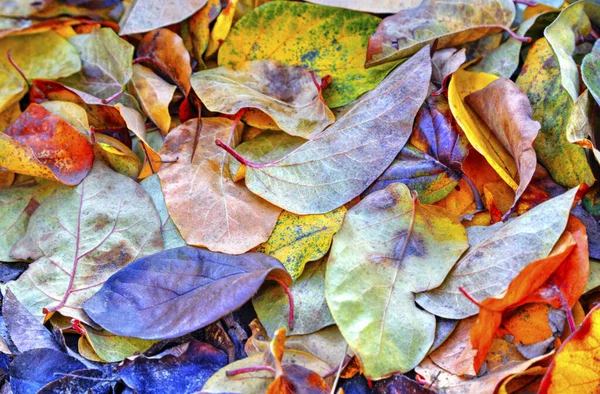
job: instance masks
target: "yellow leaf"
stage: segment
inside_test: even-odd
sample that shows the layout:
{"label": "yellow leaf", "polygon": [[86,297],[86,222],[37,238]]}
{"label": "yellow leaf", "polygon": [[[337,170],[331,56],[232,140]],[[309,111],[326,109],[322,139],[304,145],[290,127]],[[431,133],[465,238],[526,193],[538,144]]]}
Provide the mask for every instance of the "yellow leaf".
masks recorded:
{"label": "yellow leaf", "polygon": [[228,4],[221,12],[217,18],[212,30],[211,33],[209,42],[205,52],[205,57],[207,58],[214,54],[219,48],[228,35],[232,25],[238,0],[229,0]]}
{"label": "yellow leaf", "polygon": [[94,148],[95,155],[101,159],[117,172],[136,180],[140,171],[141,165],[139,158],[125,145],[119,141],[109,136],[99,133],[95,135],[96,141]]}
{"label": "yellow leaf", "polygon": [[307,262],[319,259],[329,250],[333,236],[341,226],[347,209],[343,206],[328,213],[308,215],[298,215],[284,211],[279,217],[276,225],[268,241],[258,246],[257,251],[265,253],[280,260],[295,281],[301,275]]}
{"label": "yellow leaf", "polygon": [[499,77],[494,75],[480,72],[469,72],[462,69],[454,73],[449,85],[448,97],[452,113],[473,147],[485,157],[487,161],[507,184],[516,191],[518,187],[518,170],[514,159],[498,138],[493,133],[489,128],[465,102],[465,97],[471,93],[484,88]]}

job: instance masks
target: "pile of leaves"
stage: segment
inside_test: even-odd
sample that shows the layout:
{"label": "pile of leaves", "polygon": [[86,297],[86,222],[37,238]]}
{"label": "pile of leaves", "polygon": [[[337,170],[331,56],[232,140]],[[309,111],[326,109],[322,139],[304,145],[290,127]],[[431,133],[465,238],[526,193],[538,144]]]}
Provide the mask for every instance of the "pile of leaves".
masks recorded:
{"label": "pile of leaves", "polygon": [[0,393],[510,393],[598,393],[600,389],[600,260],[600,153],[595,142],[600,138],[600,1],[460,0],[338,0],[282,1],[254,0],[4,0],[0,2],[0,338]]}

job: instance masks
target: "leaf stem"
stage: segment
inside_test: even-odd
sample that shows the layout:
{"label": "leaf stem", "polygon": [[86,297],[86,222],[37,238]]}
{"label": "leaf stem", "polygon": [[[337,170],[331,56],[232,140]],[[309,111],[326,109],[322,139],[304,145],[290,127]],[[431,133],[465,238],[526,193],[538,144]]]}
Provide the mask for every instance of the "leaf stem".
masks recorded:
{"label": "leaf stem", "polygon": [[218,138],[215,142],[216,145],[223,149],[241,163],[248,167],[255,168],[262,168],[267,167],[273,165],[274,162],[270,163],[263,163],[265,164],[251,162],[240,155],[232,148],[219,139]]}
{"label": "leaf stem", "polygon": [[28,84],[28,80],[25,74],[22,70],[15,62],[11,55],[11,50],[10,48],[7,52],[7,56],[8,60],[10,63],[20,75],[24,80],[26,84]]}
{"label": "leaf stem", "polygon": [[105,104],[107,104],[118,98],[124,93],[124,89],[122,88],[120,91],[105,99],[102,99],[102,103]]}
{"label": "leaf stem", "polygon": [[467,290],[462,287],[459,287],[459,291],[470,301],[476,305],[480,308],[484,308],[486,307],[482,306],[480,302],[475,299],[474,298]]}
{"label": "leaf stem", "polygon": [[235,370],[226,371],[226,376],[229,377],[235,376],[241,374],[253,372],[264,371],[269,371],[275,373],[275,369],[269,366],[265,366],[261,365],[259,366],[255,366],[237,369]]}
{"label": "leaf stem", "polygon": [[288,298],[289,304],[289,308],[288,325],[290,329],[290,331],[293,331],[294,315],[295,314],[294,299],[292,294],[289,288],[286,283],[285,283],[280,279],[274,276],[269,275],[267,278],[275,281],[281,285],[286,294]]}
{"label": "leaf stem", "polygon": [[485,208],[478,190],[474,182],[464,173],[463,172],[462,177],[469,185],[471,189],[474,196],[475,201],[477,210],[484,210]]}
{"label": "leaf stem", "polygon": [[499,28],[503,30],[507,33],[513,38],[519,41],[524,42],[529,42],[533,41],[531,37],[526,37],[520,36],[513,31],[509,28],[505,26],[501,25],[491,25],[490,28]]}
{"label": "leaf stem", "polygon": [[556,284],[552,278],[550,282],[553,286],[555,290],[556,290],[561,302],[561,306],[564,311],[566,314],[569,325],[571,332],[572,333],[576,331],[577,329],[571,309],[568,304],[567,301],[559,287]]}

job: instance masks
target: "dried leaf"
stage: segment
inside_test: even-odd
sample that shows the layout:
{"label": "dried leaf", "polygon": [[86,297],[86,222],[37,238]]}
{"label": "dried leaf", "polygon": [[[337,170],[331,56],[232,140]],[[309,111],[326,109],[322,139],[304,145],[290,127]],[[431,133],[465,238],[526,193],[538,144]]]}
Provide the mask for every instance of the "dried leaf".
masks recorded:
{"label": "dried leaf", "polygon": [[[204,105],[211,111],[233,115],[244,108],[255,108],[264,112],[274,120],[277,126],[289,134],[309,139],[334,122],[335,117],[323,101],[320,90],[320,78],[312,76],[304,67],[289,66],[270,60],[258,60],[245,63],[236,70],[221,67],[195,73],[192,78],[192,87]],[[225,91],[229,93],[225,96],[221,95]]]}
{"label": "dried leaf", "polygon": [[261,168],[246,168],[246,185],[253,192],[285,210],[299,214],[311,214],[328,212],[353,199],[366,189],[389,165],[408,140],[418,108],[424,100],[429,82],[431,67],[428,47],[424,49],[390,74],[379,86],[362,97],[333,125],[279,161]]}
{"label": "dried leaf", "polygon": [[205,69],[207,68],[203,61],[203,56],[208,44],[210,37],[210,33],[209,24],[218,16],[221,11],[221,4],[220,0],[208,0],[205,6],[199,11],[192,16],[189,20],[189,25],[192,48],[192,53],[200,65],[200,69]]}
{"label": "dried leaf", "polygon": [[183,2],[176,0],[171,0],[167,1],[161,0],[133,0],[128,10],[123,16],[120,22],[121,29],[119,34],[127,35],[149,31],[176,23],[188,18],[203,7],[207,2],[207,0],[191,0]]}
{"label": "dried leaf", "polygon": [[[397,183],[370,195],[348,211],[342,227],[335,237],[328,262],[325,285],[326,297],[335,321],[355,354],[359,357],[366,377],[373,379],[380,379],[397,372],[404,373],[415,367],[426,355],[434,340],[435,317],[417,308],[414,302],[414,293],[425,291],[439,286],[458,258],[468,246],[465,230],[456,218],[451,217],[441,208],[421,204],[413,198],[405,185]],[[413,332],[409,337],[405,332]]]}
{"label": "dried leaf", "polygon": [[250,299],[269,275],[277,276],[289,284],[291,280],[283,267],[276,259],[260,253],[251,253],[239,256],[226,255],[189,247],[180,247],[141,258],[110,277],[105,286],[89,300],[85,304],[84,308],[94,321],[109,331],[118,335],[149,339],[159,339],[174,338],[207,326],[241,306]]}
{"label": "dried leaf", "polygon": [[233,28],[219,51],[218,62],[220,66],[238,67],[247,61],[265,59],[275,60],[293,66],[299,65],[304,66],[322,76],[331,75],[332,83],[323,93],[327,105],[332,108],[338,107],[348,104],[362,94],[376,87],[396,64],[391,64],[367,70],[363,67],[368,37],[373,33],[380,19],[374,16],[358,12],[296,2],[273,1],[255,9],[244,16]]}
{"label": "dried leaf", "polygon": [[104,134],[99,133],[95,135],[94,152],[97,158],[101,159],[110,167],[117,172],[130,178],[137,180],[142,164],[138,157],[126,146],[117,140]]}
{"label": "dried leaf", "polygon": [[513,21],[515,13],[515,7],[513,2],[509,0],[473,0],[469,1],[461,0],[423,0],[418,7],[403,10],[392,16],[386,17],[378,27],[376,33],[370,38],[367,53],[367,66],[373,66],[407,57],[414,54],[424,46],[437,40],[437,48],[446,48],[477,40],[485,36],[501,32],[502,26],[509,27]]}
{"label": "dried leaf", "polygon": [[228,0],[226,5],[217,17],[210,34],[209,41],[206,50],[205,57],[210,57],[216,52],[227,37],[230,31],[232,26],[238,0]]}

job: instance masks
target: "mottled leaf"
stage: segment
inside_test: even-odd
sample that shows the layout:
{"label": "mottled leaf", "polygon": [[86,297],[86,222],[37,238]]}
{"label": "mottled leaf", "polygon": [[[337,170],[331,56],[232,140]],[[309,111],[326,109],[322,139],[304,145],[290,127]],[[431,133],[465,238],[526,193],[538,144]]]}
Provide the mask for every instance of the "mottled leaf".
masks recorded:
{"label": "mottled leaf", "polygon": [[330,127],[279,161],[261,168],[248,168],[246,172],[246,185],[253,192],[285,210],[299,214],[311,214],[328,212],[353,199],[366,189],[391,163],[409,138],[415,116],[427,93],[431,70],[429,51],[426,47],[394,71],[376,88],[363,96],[342,116]]}
{"label": "mottled leaf", "polygon": [[180,22],[189,17],[199,10],[206,4],[207,0],[190,0],[183,2],[176,0],[133,0],[130,5],[128,10],[123,16],[120,22],[120,35],[126,35],[145,32]]}
{"label": "mottled leaf", "polygon": [[[243,253],[267,240],[276,223],[281,210],[248,191],[244,186],[233,182],[229,175],[227,154],[215,145],[215,140],[234,141],[233,121],[222,118],[204,118],[199,129],[197,120],[191,120],[176,128],[170,132],[161,151],[162,158],[177,160],[173,163],[164,164],[159,172],[162,188],[169,213],[187,244],[206,247],[211,250],[235,254]],[[196,149],[192,146],[197,140]]]}
{"label": "mottled leaf", "polygon": [[291,279],[277,260],[264,254],[254,253],[237,256],[227,255],[190,247],[172,249],[142,258],[122,269],[110,278],[100,291],[87,301],[84,308],[94,321],[109,331],[119,335],[150,339],[174,338],[196,330],[214,322],[241,306],[250,299],[269,275],[274,275],[289,283]]}
{"label": "mottled leaf", "polygon": [[111,275],[138,257],[161,250],[160,219],[150,199],[140,186],[130,179],[114,172],[98,161],[86,179],[75,188],[57,186],[52,196],[45,200],[30,219],[26,236],[13,247],[10,255],[15,258],[36,260],[18,280],[7,285],[22,304],[41,321],[45,310],[49,313],[57,311],[66,316],[70,316],[91,324],[93,323],[81,308],[83,302],[95,293]]}
{"label": "mottled leaf", "polygon": [[289,134],[309,139],[335,121],[334,115],[324,103],[320,90],[320,78],[312,76],[305,68],[297,66],[289,66],[270,60],[258,60],[245,63],[236,70],[221,67],[195,73],[192,78],[192,87],[204,105],[211,111],[233,115],[244,108],[255,108],[264,112],[274,120],[278,127]]}
{"label": "mottled leaf", "polygon": [[322,76],[330,75],[333,83],[322,93],[329,107],[334,108],[348,104],[362,94],[376,87],[395,65],[395,63],[367,70],[363,67],[368,38],[374,31],[381,20],[374,16],[358,12],[296,2],[273,1],[253,10],[244,16],[233,28],[219,51],[218,61],[220,66],[237,67],[250,60],[270,59],[294,66],[299,65],[304,66]]}
{"label": "mottled leaf", "polygon": [[497,296],[503,292],[522,269],[532,262],[547,257],[565,228],[570,210],[573,203],[577,187],[563,194],[539,205],[520,216],[512,219],[505,223],[500,222],[488,227],[471,227],[466,230],[469,236],[470,249],[458,262],[440,287],[416,296],[417,303],[428,311],[438,316],[449,318],[462,319],[477,313],[478,308],[459,291],[459,287],[464,287],[476,300]]}
{"label": "mottled leaf", "polygon": [[367,53],[367,65],[372,66],[404,58],[414,54],[424,46],[437,40],[437,48],[446,48],[477,40],[483,37],[501,32],[502,27],[510,27],[515,15],[515,6],[511,0],[423,0],[418,7],[399,11],[396,15],[386,17],[378,27],[376,33],[370,38]]}
{"label": "mottled leaf", "polygon": [[405,185],[398,183],[370,195],[348,211],[341,229],[335,236],[327,265],[325,284],[326,297],[333,317],[352,350],[360,360],[366,377],[373,379],[381,379],[397,372],[404,373],[415,367],[425,356],[433,343],[436,323],[434,316],[417,308],[414,302],[414,293],[430,290],[440,285],[458,258],[468,247],[466,232],[458,220],[441,208],[422,204],[415,199]]}

